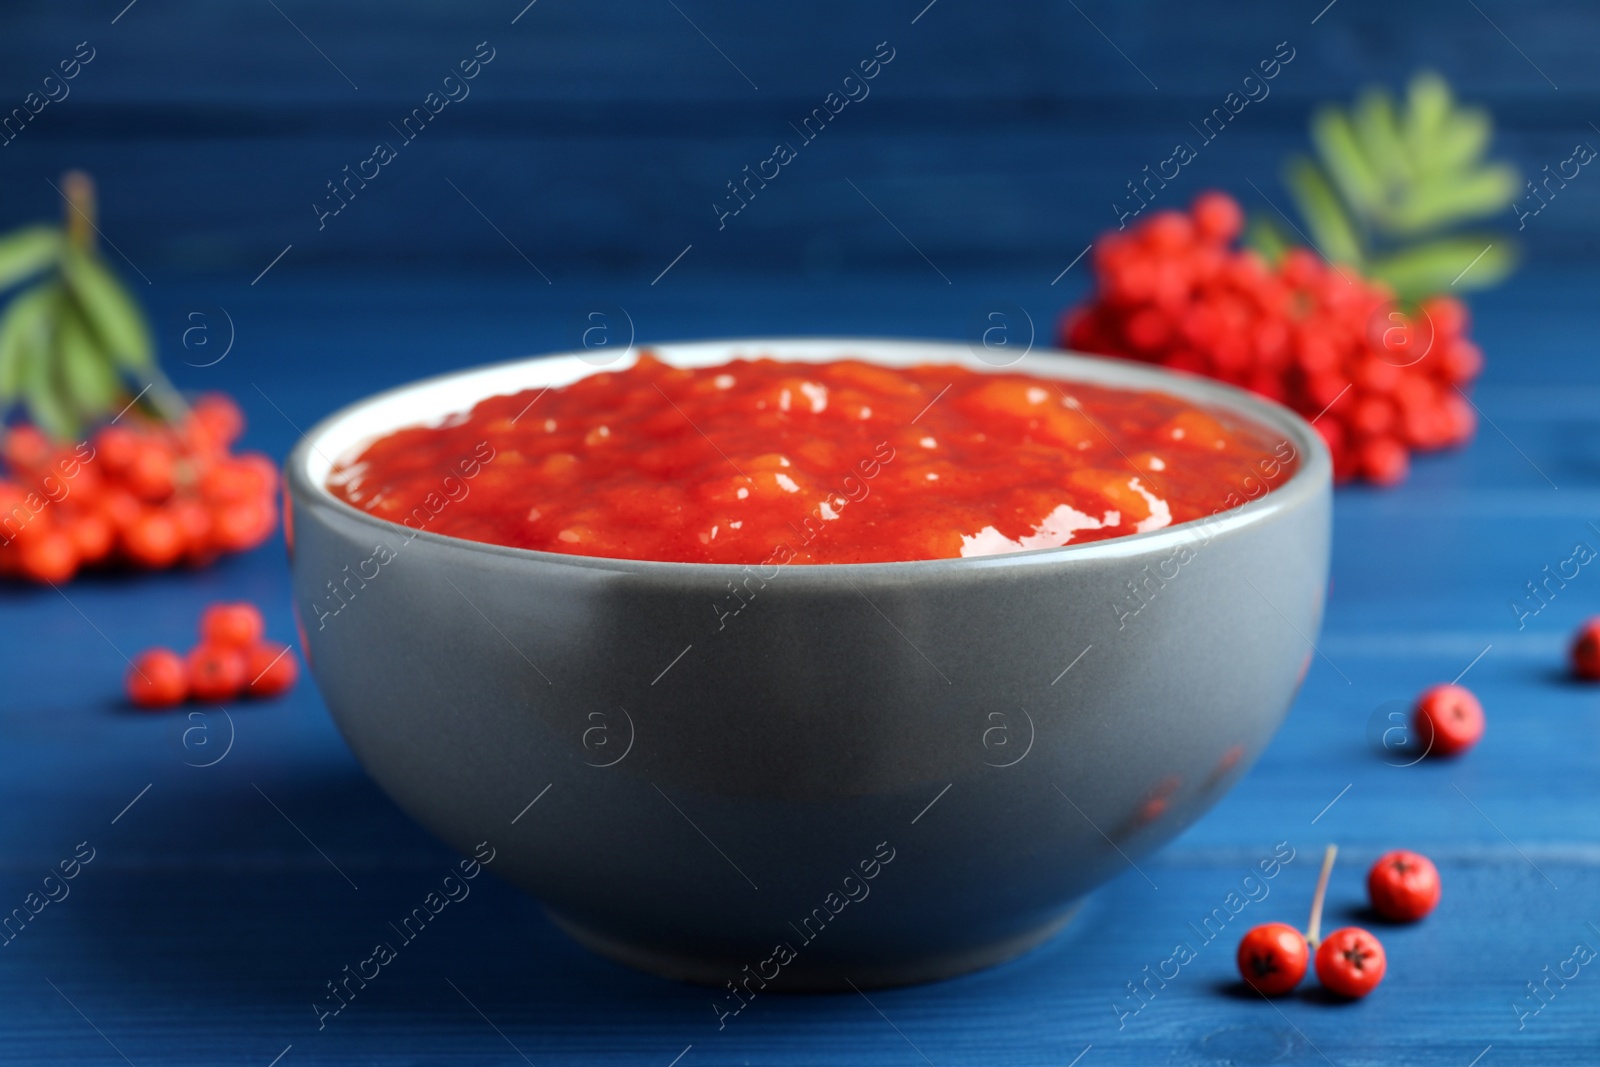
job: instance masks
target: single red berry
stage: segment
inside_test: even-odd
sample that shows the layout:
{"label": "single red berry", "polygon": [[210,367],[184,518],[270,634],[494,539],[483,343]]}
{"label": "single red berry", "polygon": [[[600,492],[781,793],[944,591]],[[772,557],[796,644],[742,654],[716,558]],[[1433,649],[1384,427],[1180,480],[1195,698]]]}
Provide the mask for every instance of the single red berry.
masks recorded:
{"label": "single red berry", "polygon": [[1586,621],[1578,632],[1571,647],[1570,655],[1573,672],[1578,678],[1586,680],[1600,680],[1600,616]]}
{"label": "single red berry", "polygon": [[97,432],[92,441],[96,459],[111,475],[121,475],[132,466],[138,449],[139,438],[135,432],[125,427],[108,425]]}
{"label": "single red berry", "polygon": [[19,559],[22,572],[35,581],[58,585],[66,583],[73,577],[79,566],[78,548],[70,535],[36,520],[32,526],[37,528],[35,536],[19,539]]}
{"label": "single red berry", "polygon": [[259,495],[269,499],[275,496],[279,485],[279,466],[267,456],[261,453],[247,452],[234,456],[232,462],[240,469],[252,474],[257,481],[259,488]]}
{"label": "single red berry", "polygon": [[217,553],[211,544],[212,513],[201,501],[188,497],[172,500],[167,506],[167,510],[180,532],[184,545],[184,558],[192,564],[204,564],[214,559]]}
{"label": "single red berry", "polygon": [[1170,326],[1165,317],[1158,311],[1149,308],[1138,311],[1129,317],[1125,330],[1126,336],[1136,348],[1155,353],[1166,345],[1170,334]]}
{"label": "single red berry", "polygon": [[1395,422],[1396,412],[1394,403],[1380,394],[1359,395],[1349,417],[1352,429],[1362,436],[1376,438],[1388,433]]}
{"label": "single red berry", "polygon": [[1452,756],[1468,750],[1476,744],[1484,732],[1485,718],[1481,704],[1469,689],[1453,684],[1444,684],[1427,689],[1418,699],[1413,714],[1413,729],[1417,736],[1417,742],[1431,755]]}
{"label": "single red berry", "polygon": [[132,492],[120,485],[110,485],[97,503],[98,510],[107,518],[118,537],[124,537],[144,514],[144,507]]}
{"label": "single red berry", "polygon": [[1366,996],[1381,982],[1386,971],[1386,957],[1381,943],[1367,931],[1353,926],[1332,931],[1320,944],[1315,955],[1315,966],[1318,978],[1329,991],[1351,999]]}
{"label": "single red berry", "polygon": [[51,449],[49,438],[35,427],[26,424],[13,427],[0,438],[0,452],[8,465],[18,472],[36,473],[47,462]]}
{"label": "single red berry", "polygon": [[232,648],[244,651],[252,648],[261,642],[264,631],[264,622],[260,611],[253,605],[247,602],[232,603],[216,603],[206,608],[200,619],[199,634],[202,643]]}
{"label": "single red berry", "polygon": [[1438,870],[1426,856],[1406,850],[1395,850],[1382,855],[1369,870],[1367,882],[1370,901],[1374,910],[1384,918],[1399,922],[1416,921],[1431,912],[1439,901],[1441,886]]}
{"label": "single red berry", "polygon": [[73,516],[67,525],[67,532],[75,547],[81,564],[96,563],[105,559],[114,547],[116,534],[109,520],[100,511],[82,511]]}
{"label": "single red berry", "polygon": [[126,677],[126,693],[131,702],[139,707],[152,709],[169,707],[182,703],[188,692],[188,678],[184,661],[173,651],[163,648],[154,648],[136,657]]}
{"label": "single red berry", "polygon": [[1237,953],[1237,963],[1242,979],[1253,988],[1266,996],[1277,996],[1292,990],[1305,975],[1310,957],[1307,941],[1300,931],[1284,923],[1275,922],[1256,926],[1249,930],[1241,940]]}
{"label": "single red berry", "polygon": [[197,700],[207,702],[219,702],[232,699],[240,694],[247,682],[245,654],[241,649],[226,646],[203,643],[188,654],[187,665],[190,677],[190,695]]}
{"label": "single red berry", "polygon": [[299,671],[296,657],[286,646],[271,642],[261,642],[247,652],[247,673],[246,692],[253,697],[274,697],[287,692],[297,681]]}
{"label": "single red berry", "polygon": [[127,556],[139,565],[152,569],[165,569],[177,561],[184,549],[183,533],[165,509],[150,508],[143,511],[138,518],[122,535],[122,546]]}
{"label": "single red berry", "polygon": [[1464,444],[1473,437],[1476,427],[1476,410],[1466,398],[1452,393],[1442,395],[1441,410],[1447,424],[1444,444],[1448,446],[1458,446]]}
{"label": "single red berry", "polygon": [[1194,238],[1194,225],[1190,218],[1175,210],[1163,210],[1153,215],[1141,230],[1141,234],[1150,247],[1163,252],[1174,253],[1184,251]]}
{"label": "single red berry", "polygon": [[244,425],[243,415],[235,401],[224,393],[210,393],[203,396],[195,403],[192,413],[195,422],[205,427],[209,437],[219,446],[224,447],[231,444],[242,432]]}
{"label": "single red berry", "polygon": [[1315,370],[1313,364],[1327,356],[1328,349],[1315,340],[1302,340],[1299,351],[1299,362],[1308,374],[1304,387],[1309,402],[1319,405],[1319,413],[1323,416],[1342,417],[1352,404],[1348,396],[1350,389],[1349,382],[1336,372]]}
{"label": "single red berry", "polygon": [[123,483],[143,500],[150,503],[160,503],[169,497],[175,489],[176,475],[172,451],[159,439],[147,438],[137,443],[131,465],[124,474]]}
{"label": "single red berry", "polygon": [[66,501],[70,501],[73,507],[80,510],[92,507],[104,494],[107,483],[101,468],[91,460],[80,459],[74,453],[65,453],[54,465],[53,476],[56,481],[65,485],[67,494]]}
{"label": "single red berry", "polygon": [[1421,307],[1435,330],[1442,335],[1458,335],[1465,331],[1469,322],[1466,306],[1456,298],[1435,296],[1423,301]]}
{"label": "single red berry", "polygon": [[275,471],[268,465],[264,471],[259,463],[241,457],[228,459],[218,463],[207,470],[200,482],[200,493],[206,501],[218,503],[260,498],[270,494],[275,486]]}
{"label": "single red berry", "polygon": [[1236,201],[1226,194],[1214,191],[1207,191],[1199,195],[1193,202],[1191,212],[1197,229],[1205,239],[1221,242],[1231,241],[1243,228],[1243,213]]}
{"label": "single red berry", "polygon": [[1441,354],[1441,360],[1445,376],[1452,382],[1465,384],[1471,382],[1481,373],[1484,361],[1481,349],[1473,342],[1463,339],[1458,339],[1445,346]]}
{"label": "single red berry", "polygon": [[1391,487],[1405,480],[1409,470],[1409,458],[1405,447],[1391,437],[1376,437],[1366,441],[1357,448],[1357,456],[1361,473],[1375,484]]}
{"label": "single red berry", "polygon": [[215,547],[225,552],[237,552],[256,547],[270,536],[276,524],[276,512],[273,502],[269,500],[246,499],[218,505],[213,512],[212,543]]}

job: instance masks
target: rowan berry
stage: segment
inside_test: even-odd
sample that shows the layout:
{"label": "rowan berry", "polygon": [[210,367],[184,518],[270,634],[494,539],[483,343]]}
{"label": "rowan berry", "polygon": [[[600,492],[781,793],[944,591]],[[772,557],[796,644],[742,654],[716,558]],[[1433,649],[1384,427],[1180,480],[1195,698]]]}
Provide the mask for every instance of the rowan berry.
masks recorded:
{"label": "rowan berry", "polygon": [[1570,649],[1570,656],[1573,673],[1578,678],[1590,681],[1600,680],[1600,616],[1587,620],[1577,633]]}
{"label": "rowan berry", "polygon": [[1389,433],[1395,421],[1395,406],[1387,397],[1375,394],[1366,394],[1358,397],[1350,415],[1351,426],[1359,435],[1367,437],[1377,437]]}
{"label": "rowan berry", "polygon": [[1464,339],[1456,339],[1444,347],[1442,358],[1445,377],[1452,383],[1464,383],[1472,381],[1480,374],[1483,366],[1483,356],[1478,346],[1472,342]]}
{"label": "rowan berry", "polygon": [[183,553],[186,560],[192,563],[202,563],[214,558],[217,553],[211,542],[213,523],[212,512],[201,501],[190,498],[181,498],[167,504],[167,510],[180,532],[184,547]]}
{"label": "rowan berry", "polygon": [[111,485],[97,502],[98,509],[110,523],[113,529],[119,536],[123,536],[144,514],[144,507],[131,491],[120,485]]}
{"label": "rowan berry", "polygon": [[69,581],[76,572],[79,564],[78,550],[69,534],[58,529],[48,527],[44,521],[36,517],[25,530],[35,535],[18,538],[19,562],[22,573],[36,581],[59,585]]}
{"label": "rowan berry", "polygon": [[51,450],[48,438],[36,428],[28,425],[19,425],[6,432],[0,452],[9,466],[15,471],[36,474],[46,463]]}
{"label": "rowan berry", "polygon": [[270,500],[248,499],[219,505],[213,512],[213,543],[223,551],[235,552],[254,547],[270,536],[276,521],[275,509]]}
{"label": "rowan berry", "polygon": [[82,564],[98,563],[109,555],[116,542],[116,532],[108,518],[98,510],[86,510],[73,515],[66,523],[67,530]]}
{"label": "rowan berry", "polygon": [[1476,744],[1484,732],[1485,718],[1481,704],[1471,691],[1459,685],[1447,684],[1431,687],[1419,697],[1413,712],[1413,729],[1418,741],[1429,755],[1452,756],[1464,752]]}
{"label": "rowan berry", "polygon": [[1382,980],[1386,971],[1386,956],[1381,943],[1368,931],[1354,926],[1333,931],[1319,944],[1315,956],[1315,967],[1319,981],[1331,992],[1353,999],[1367,996]]}
{"label": "rowan berry", "polygon": [[1439,901],[1441,890],[1439,874],[1434,864],[1426,856],[1406,850],[1395,850],[1382,855],[1369,870],[1367,884],[1371,905],[1378,914],[1391,921],[1404,922],[1416,921],[1431,912]]}
{"label": "rowan berry", "polygon": [[1163,252],[1179,252],[1187,248],[1195,238],[1195,225],[1189,217],[1176,210],[1164,210],[1154,214],[1141,229],[1141,235],[1151,248]]}
{"label": "rowan berry", "polygon": [[250,649],[247,655],[247,676],[246,691],[250,696],[263,698],[278,696],[292,688],[298,678],[299,670],[296,658],[287,646],[271,642],[260,642]]}
{"label": "rowan berry", "polygon": [[1468,311],[1464,303],[1452,297],[1444,296],[1434,296],[1422,301],[1420,307],[1426,317],[1431,323],[1437,335],[1456,336],[1464,333],[1469,323]]}
{"label": "rowan berry", "polygon": [[175,652],[164,648],[155,648],[142,653],[135,658],[126,677],[125,690],[131,702],[142,708],[161,708],[173,706],[182,702],[188,694],[189,685],[186,664]]}
{"label": "rowan berry", "polygon": [[243,415],[238,406],[230,397],[219,393],[210,393],[198,398],[192,409],[192,418],[205,428],[209,437],[217,446],[225,448],[233,443],[243,431],[244,423]]}
{"label": "rowan berry", "polygon": [[1237,953],[1237,965],[1243,980],[1265,996],[1278,996],[1291,990],[1304,978],[1310,958],[1310,952],[1306,939],[1300,931],[1285,923],[1275,922],[1256,926],[1248,931],[1241,940]]}
{"label": "rowan berry", "polygon": [[185,548],[184,535],[170,514],[161,509],[147,509],[122,534],[122,546],[128,557],[138,564],[154,569],[162,569],[170,566],[180,558]]}
{"label": "rowan berry", "polygon": [[140,439],[136,433],[126,427],[109,425],[97,432],[91,440],[97,460],[111,476],[119,476],[131,467],[137,454]]}
{"label": "rowan berry", "polygon": [[246,657],[243,651],[234,647],[203,643],[188,653],[186,661],[190,683],[190,693],[194,699],[207,702],[219,702],[232,699],[240,694],[248,681]]}
{"label": "rowan berry", "polygon": [[1409,459],[1405,448],[1393,437],[1375,437],[1361,444],[1358,449],[1359,469],[1361,474],[1376,484],[1386,486],[1396,485],[1404,480],[1409,469]]}
{"label": "rowan berry", "polygon": [[124,476],[124,482],[139,498],[149,503],[159,503],[171,496],[176,486],[176,480],[172,452],[157,440],[145,439],[137,445],[132,462]]}
{"label": "rowan berry", "polygon": [[1225,194],[1213,191],[1200,193],[1191,206],[1196,228],[1203,239],[1218,242],[1228,242],[1238,236],[1243,227],[1243,213],[1235,200]]}
{"label": "rowan berry", "polygon": [[207,607],[202,614],[199,626],[199,635],[202,643],[244,650],[249,650],[261,642],[264,632],[264,621],[260,612],[255,606],[247,602],[216,603]]}

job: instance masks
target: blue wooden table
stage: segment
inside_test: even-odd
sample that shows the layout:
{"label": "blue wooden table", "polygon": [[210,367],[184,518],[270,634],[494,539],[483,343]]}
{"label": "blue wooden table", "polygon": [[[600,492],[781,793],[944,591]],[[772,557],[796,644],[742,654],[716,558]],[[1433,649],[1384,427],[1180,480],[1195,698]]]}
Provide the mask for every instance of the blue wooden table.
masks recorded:
{"label": "blue wooden table", "polygon": [[[1600,1059],[1600,963],[1570,963],[1600,944],[1600,691],[1564,679],[1564,640],[1578,619],[1600,608],[1600,580],[1584,568],[1520,627],[1510,604],[1581,543],[1600,544],[1600,373],[1591,356],[1595,271],[1533,271],[1478,303],[1478,335],[1491,360],[1476,399],[1487,418],[1466,452],[1422,461],[1402,489],[1339,491],[1331,599],[1308,682],[1281,734],[1228,798],[1162,853],[1095,892],[1061,936],[1021,960],[948,983],[862,995],[764,997],[720,1031],[708,991],[638,974],[587,953],[554,929],[533,901],[493,878],[481,879],[323,1030],[311,1004],[444,874],[454,858],[380,795],[341,743],[309,681],[282,702],[233,709],[231,720],[133,713],[119,702],[125,652],[186,640],[205,601],[230,596],[264,604],[273,636],[292,637],[281,542],[200,572],[79,579],[61,592],[7,587],[1,594],[0,908],[21,907],[59,862],[93,852],[66,890],[0,948],[0,1061],[100,1064],[546,1063],[593,1064],[1250,1064],[1546,1064]],[[222,343],[230,315],[237,338],[228,358],[203,370],[172,360],[185,388],[229,388],[248,409],[248,444],[283,456],[301,428],[344,401],[425,373],[570,344],[573,315],[587,306],[625,306],[644,339],[817,331],[962,337],[972,310],[1007,300],[1044,319],[1069,296],[1038,275],[958,274],[948,286],[913,262],[904,273],[812,283],[719,274],[686,262],[664,280],[403,277],[286,271],[264,283],[158,279],[147,294],[158,322],[201,313]],[[1261,920],[1303,922],[1323,845],[1340,843],[1329,921],[1364,923],[1362,874],[1379,851],[1404,845],[1434,857],[1446,885],[1438,912],[1416,927],[1373,926],[1389,948],[1389,977],[1365,1002],[1330,1004],[1311,991],[1270,1004],[1238,990],[1231,957],[1242,929]],[[1489,710],[1488,735],[1466,759],[1402,767],[1371,745],[1372,726],[1421,687],[1465,673]],[[1287,846],[1295,858],[1209,942],[1205,925],[1258,861]],[[1182,941],[1197,954],[1166,984],[1146,982]]]}

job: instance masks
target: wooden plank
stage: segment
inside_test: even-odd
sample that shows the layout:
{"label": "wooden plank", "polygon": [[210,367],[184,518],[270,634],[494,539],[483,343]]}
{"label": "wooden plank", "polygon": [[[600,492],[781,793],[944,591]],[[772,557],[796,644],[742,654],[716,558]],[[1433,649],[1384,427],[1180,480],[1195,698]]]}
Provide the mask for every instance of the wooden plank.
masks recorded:
{"label": "wooden plank", "polygon": [[[0,804],[0,901],[16,903],[81,840],[97,850],[65,901],[50,905],[0,956],[0,990],[10,1008],[0,1047],[6,1062],[258,1063],[462,1063],[705,1064],[1064,1064],[1363,1063],[1471,1064],[1588,1062],[1600,1051],[1600,985],[1586,966],[1519,1028],[1514,1004],[1581,941],[1600,947],[1594,902],[1600,887],[1600,691],[1568,685],[1558,676],[1566,630],[1600,601],[1587,570],[1519,633],[1505,603],[1597,510],[1594,454],[1600,423],[1580,399],[1600,386],[1587,346],[1590,272],[1532,273],[1479,303],[1479,335],[1491,359],[1480,401],[1523,451],[1563,486],[1552,491],[1501,437],[1487,428],[1464,454],[1428,460],[1404,489],[1339,493],[1333,586],[1320,647],[1350,681],[1319,659],[1285,729],[1234,792],[1166,851],[1142,864],[1159,890],[1131,871],[1096,893],[1060,938],[1016,963],[952,982],[861,997],[766,997],[719,1032],[706,991],[634,974],[583,952],[551,927],[531,900],[490,878],[322,1031],[311,1007],[324,986],[428,886],[452,858],[365,780],[306,682],[284,703],[237,709],[235,749],[213,768],[186,766],[172,736],[175,720],[119,709],[122,651],[185,639],[204,602],[245,596],[267,606],[273,636],[290,635],[281,545],[200,572],[76,581],[64,592],[6,589],[0,601],[6,683],[0,713],[6,756]],[[228,306],[240,330],[235,354],[205,371],[170,361],[186,387],[228,387],[250,411],[249,443],[281,455],[297,435],[272,403],[303,427],[343,400],[436,370],[572,343],[568,309],[601,299],[626,304],[648,339],[747,331],[827,330],[960,337],[966,306],[1018,293],[1047,319],[1060,293],[1032,275],[988,275],[948,287],[915,271],[838,285],[719,275],[686,258],[665,281],[562,278],[563,289],[513,277],[336,277],[285,261],[264,281],[159,279],[148,293],[170,353],[189,311]],[[1245,924],[1303,920],[1321,845],[1341,842],[1330,921],[1359,923],[1363,867],[1382,849],[1403,844],[1434,856],[1446,881],[1440,911],[1418,927],[1377,927],[1390,952],[1391,975],[1368,1001],[1339,1007],[1308,993],[1269,1006],[1235,987],[1231,953]],[[1490,710],[1482,746],[1456,763],[1389,767],[1367,743],[1372,714],[1458,672],[1491,643],[1467,676]],[[1208,942],[1195,932],[1254,862],[1283,840],[1297,850],[1282,876]],[[1142,1002],[1127,993],[1187,939],[1197,958]],[[259,786],[360,889],[354,889],[259,795]]]}

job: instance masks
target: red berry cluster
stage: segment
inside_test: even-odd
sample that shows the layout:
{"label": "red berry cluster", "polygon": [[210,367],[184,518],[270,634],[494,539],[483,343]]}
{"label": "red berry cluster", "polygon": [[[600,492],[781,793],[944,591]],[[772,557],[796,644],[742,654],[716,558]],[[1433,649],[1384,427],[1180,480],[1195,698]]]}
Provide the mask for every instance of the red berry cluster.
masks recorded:
{"label": "red berry cluster", "polygon": [[[1327,990],[1343,997],[1358,998],[1369,994],[1384,978],[1388,964],[1382,944],[1373,934],[1359,927],[1342,927],[1318,941],[1322,903],[1331,869],[1334,850],[1330,847],[1319,881],[1310,924],[1310,937],[1286,923],[1268,923],[1251,928],[1240,941],[1236,962],[1243,980],[1266,997],[1289,993],[1303,979],[1315,949],[1314,964],[1318,979]],[[1368,872],[1367,885],[1371,906],[1378,915],[1392,922],[1414,922],[1431,912],[1441,898],[1438,869],[1425,857],[1415,852],[1396,850],[1382,855]]]}
{"label": "red berry cluster", "polygon": [[147,650],[135,658],[126,677],[126,694],[132,703],[142,708],[156,709],[174,706],[188,699],[216,704],[242,695],[263,698],[281,695],[293,686],[298,677],[298,665],[293,653],[285,646],[264,639],[264,623],[259,609],[248,603],[217,603],[207,608],[201,617],[199,631],[200,643],[184,657],[164,647]]}
{"label": "red berry cluster", "polygon": [[32,426],[19,426],[6,433],[2,450],[11,478],[0,480],[0,575],[58,584],[69,581],[80,568],[115,564],[162,570],[181,562],[202,566],[222,554],[252,549],[272,534],[277,522],[277,470],[266,455],[228,451],[244,427],[242,414],[231,398],[214,393],[198,400],[181,426],[173,427],[133,416],[100,429],[87,442],[58,447]]}
{"label": "red berry cluster", "polygon": [[1336,478],[1395,484],[1406,477],[1410,453],[1464,444],[1476,430],[1475,410],[1460,391],[1481,371],[1482,353],[1466,336],[1467,312],[1459,300],[1431,297],[1414,310],[1399,309],[1386,287],[1301,249],[1292,250],[1273,268],[1252,251],[1232,248],[1244,221],[1239,205],[1225,194],[1207,191],[1194,200],[1190,213],[1161,211],[1128,231],[1108,234],[1096,242],[1094,263],[1098,290],[1087,304],[1066,313],[1060,328],[1063,348],[1142,360],[1221,379],[1285,404],[1312,420],[1331,450]]}

